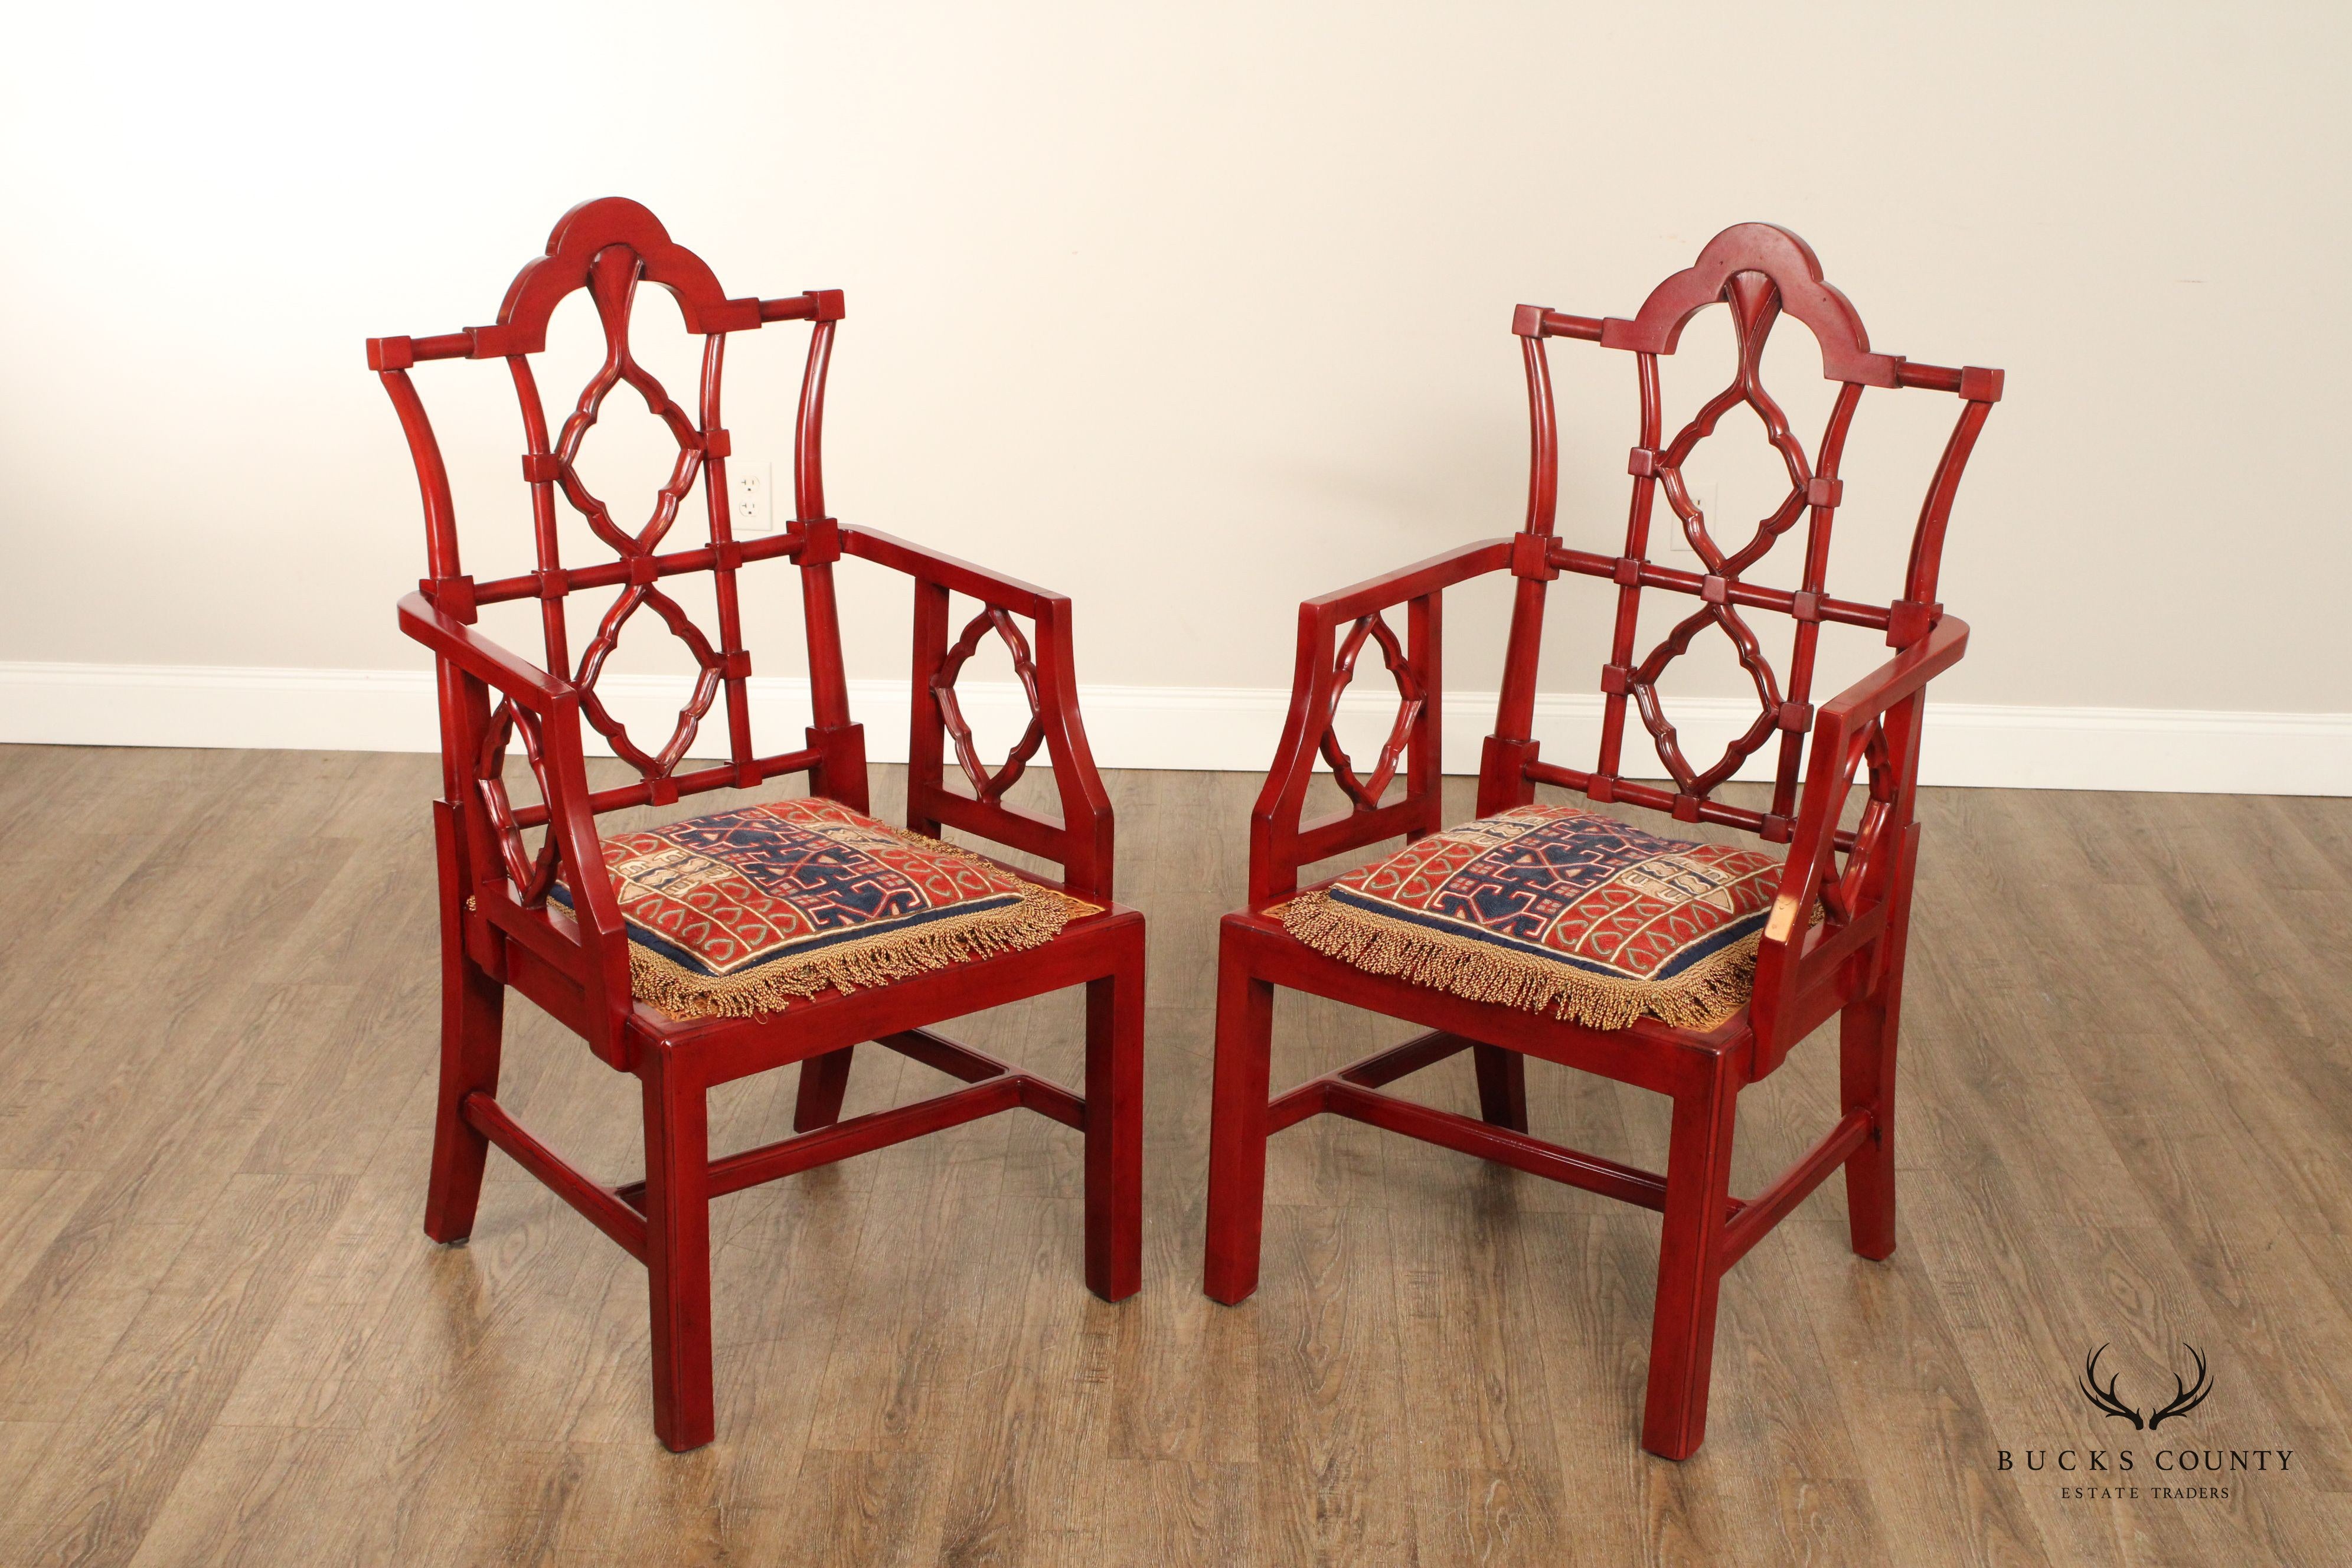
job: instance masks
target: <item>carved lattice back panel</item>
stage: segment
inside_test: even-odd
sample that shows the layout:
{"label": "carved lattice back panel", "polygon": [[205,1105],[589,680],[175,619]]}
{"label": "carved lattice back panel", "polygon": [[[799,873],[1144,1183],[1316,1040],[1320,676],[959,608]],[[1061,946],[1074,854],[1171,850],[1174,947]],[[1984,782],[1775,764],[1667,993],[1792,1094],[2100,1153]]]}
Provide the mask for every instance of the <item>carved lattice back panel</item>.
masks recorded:
{"label": "carved lattice back panel", "polygon": [[[640,783],[594,795],[594,810],[669,802],[699,789],[759,784],[762,777],[808,765],[809,752],[761,757],[753,750],[737,575],[751,561],[786,555],[803,565],[819,727],[846,724],[829,563],[839,555],[838,531],[824,514],[820,454],[824,380],[843,296],[829,289],[772,300],[728,298],[704,261],[673,241],[647,208],[611,197],[577,205],[558,223],[543,256],[526,266],[510,285],[495,324],[435,337],[371,339],[368,360],[388,386],[407,433],[425,499],[429,574],[420,587],[442,613],[472,623],[483,603],[539,601],[546,668],[578,690],[581,715],[639,775]],[[520,406],[536,567],[523,575],[478,583],[464,572],[446,472],[408,368],[421,360],[504,359]],[[721,387],[728,335],[786,319],[814,323],[795,437],[795,520],[783,532],[744,542],[732,537],[725,469],[731,441],[722,417]],[[462,780],[482,802],[499,855],[526,904],[543,900],[556,875],[554,836],[528,855],[519,832],[545,822],[545,806],[511,807],[502,777],[508,746],[519,733],[534,773],[541,768],[540,739],[531,717],[509,701],[495,708]],[[626,627],[648,616],[686,647],[698,673],[672,728],[658,740],[635,737],[598,696],[598,683]],[[592,490],[577,466],[583,446],[615,395],[641,399],[678,448],[667,477],[640,506]],[[552,432],[533,367],[557,304],[583,289],[592,300],[604,342],[603,357]],[[652,283],[670,291],[688,331],[701,338],[700,373],[687,406],[633,355],[629,333],[640,288]],[[677,766],[723,696],[727,764],[681,776]],[[663,585],[666,579],[695,572],[711,574],[717,625],[702,627]],[[606,587],[618,592],[583,644],[574,650],[563,606],[571,594]],[[559,548],[559,506],[576,511],[611,558],[567,564]],[[707,522],[701,538],[682,546],[672,538],[698,484]]]}
{"label": "carved lattice back panel", "polygon": [[[1718,234],[1692,267],[1660,284],[1633,320],[1594,320],[1523,305],[1514,321],[1527,357],[1534,448],[1528,519],[1513,557],[1524,590],[1513,626],[1499,735],[1525,737],[1531,714],[1542,584],[1564,571],[1612,581],[1618,588],[1610,658],[1601,673],[1602,726],[1596,765],[1590,771],[1533,764],[1528,776],[1578,789],[1597,802],[1623,801],[1753,829],[1772,842],[1790,838],[1809,727],[1816,648],[1824,621],[1881,629],[1892,647],[1907,647],[1925,637],[1943,613],[1934,596],[1951,500],[1979,426],[2002,387],[2000,371],[1925,365],[1874,352],[1854,307],[1823,279],[1816,257],[1800,237],[1770,225],[1747,224]],[[1839,468],[1864,387],[1917,387],[1958,394],[1963,410],[1932,479],[1915,529],[1902,596],[1886,605],[1842,599],[1828,592],[1832,530],[1844,493]],[[1633,488],[1622,552],[1612,557],[1570,548],[1552,536],[1558,493],[1558,440],[1544,339],[1580,338],[1636,355],[1641,432],[1628,461]],[[1686,464],[1727,413],[1743,405],[1756,415],[1789,479],[1782,498],[1742,536],[1705,515],[1685,479]],[[1691,760],[1657,689],[1664,671],[1706,636],[1723,636],[1755,688],[1759,714],[1717,757]],[[1737,349],[1732,381],[1668,435],[1660,394],[1658,358],[1675,352],[1685,324],[1698,311],[1720,304],[1730,313]],[[1764,347],[1783,315],[1796,317],[1818,340],[1825,376],[1838,386],[1824,430],[1809,448],[1763,381]],[[1777,739],[1770,806],[1762,813],[1713,800],[1715,790]],[[1641,724],[1673,787],[1665,791],[1622,776],[1628,713]],[[1803,552],[1797,582],[1790,587],[1750,582],[1748,573],[1801,524]],[[1643,595],[1685,595],[1696,602],[1653,645],[1637,639]],[[1785,674],[1767,656],[1753,616],[1782,614],[1797,623]],[[1653,560],[1654,527],[1678,529],[1700,563],[1695,572]]]}

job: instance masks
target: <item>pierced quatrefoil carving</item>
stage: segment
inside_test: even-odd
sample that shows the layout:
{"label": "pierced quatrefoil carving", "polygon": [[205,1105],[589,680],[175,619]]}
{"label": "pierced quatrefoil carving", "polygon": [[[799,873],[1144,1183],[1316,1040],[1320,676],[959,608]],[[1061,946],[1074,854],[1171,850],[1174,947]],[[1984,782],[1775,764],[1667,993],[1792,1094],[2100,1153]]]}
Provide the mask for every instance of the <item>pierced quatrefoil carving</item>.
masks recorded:
{"label": "pierced quatrefoil carving", "polygon": [[[1045,738],[1034,663],[1029,643],[1008,611],[992,605],[974,616],[943,657],[929,682],[929,690],[961,765],[981,802],[994,803],[1017,781]],[[970,725],[961,713],[954,685],[965,663],[976,650],[982,635],[992,628],[1005,645],[1030,711],[1030,721],[1001,766],[992,774],[980,761]]]}
{"label": "pierced quatrefoil carving", "polygon": [[[1415,722],[1426,703],[1425,692],[1396,636],[1378,612],[1358,618],[1338,649],[1329,705],[1324,716],[1320,749],[1338,784],[1360,809],[1374,809],[1393,778]],[[1376,642],[1398,689],[1400,708],[1370,778],[1360,779],[1333,727],[1339,702],[1354,678],[1357,660],[1367,640]]]}
{"label": "pierced quatrefoil carving", "polygon": [[[608,741],[615,752],[648,778],[667,775],[676,768],[714,703],[721,685],[723,664],[702,632],[674,600],[649,585],[631,585],[616,598],[582,657],[576,684],[582,695],[582,716]],[[639,607],[650,607],[671,634],[686,646],[698,668],[694,688],[667,742],[658,754],[649,754],[633,742],[624,724],[608,711],[594,689],[605,662],[617,646],[624,626]]]}
{"label": "pierced quatrefoil carving", "polygon": [[535,859],[528,850],[516,822],[503,773],[509,739],[519,735],[542,801],[553,800],[538,719],[528,710],[507,700],[493,712],[476,766],[476,786],[504,866],[520,902],[530,909],[543,906],[556,879],[559,859],[559,840],[551,826],[547,829]]}
{"label": "pierced quatrefoil carving", "polygon": [[1867,795],[1842,869],[1823,879],[1821,890],[1822,902],[1833,919],[1849,920],[1859,910],[1862,893],[1878,856],[1892,852],[1886,842],[1895,786],[1890,749],[1882,714],[1849,739],[1839,782],[1831,805],[1833,816],[1841,812],[1856,778],[1866,768]]}

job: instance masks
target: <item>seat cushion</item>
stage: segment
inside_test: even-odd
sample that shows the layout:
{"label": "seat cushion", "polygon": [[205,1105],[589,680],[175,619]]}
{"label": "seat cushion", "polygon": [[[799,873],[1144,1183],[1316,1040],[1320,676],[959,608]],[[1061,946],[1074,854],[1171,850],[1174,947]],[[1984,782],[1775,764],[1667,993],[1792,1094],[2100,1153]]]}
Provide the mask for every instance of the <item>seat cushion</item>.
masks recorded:
{"label": "seat cushion", "polygon": [[1526,805],[1422,838],[1400,852],[1280,907],[1285,927],[1306,944],[1372,973],[1390,974],[1469,998],[1556,1015],[1595,1028],[1623,1028],[1646,1013],[1680,1027],[1709,1028],[1729,1017],[1748,1000],[1759,934],[1778,884],[1781,861],[1753,850],[1664,838],[1580,807]]}
{"label": "seat cushion", "polygon": [[[791,998],[887,984],[921,972],[1050,942],[1068,920],[1095,909],[959,847],[882,823],[831,800],[810,798],[768,802],[605,837],[602,848],[629,933],[634,994],[677,1017],[742,1016],[783,1006]],[[559,886],[555,898],[569,904],[570,889]]]}

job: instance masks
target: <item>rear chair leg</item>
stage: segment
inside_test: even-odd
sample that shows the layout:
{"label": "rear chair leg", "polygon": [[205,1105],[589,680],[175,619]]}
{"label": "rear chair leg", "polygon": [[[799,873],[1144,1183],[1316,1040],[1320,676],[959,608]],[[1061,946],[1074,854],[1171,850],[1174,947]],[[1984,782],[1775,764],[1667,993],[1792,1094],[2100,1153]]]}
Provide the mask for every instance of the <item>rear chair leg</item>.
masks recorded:
{"label": "rear chair leg", "polygon": [[1873,1120],[1873,1133],[1849,1159],[1845,1168],[1851,1242],[1853,1252],[1874,1260],[1885,1259],[1895,1247],[1895,1087],[1897,1015],[1890,998],[1881,995],[1849,1004],[1841,1017],[1841,1071],[1843,1109],[1870,1110]]}
{"label": "rear chair leg", "polygon": [[715,1430],[712,1384],[708,1158],[707,1089],[676,1058],[657,1047],[647,1050],[642,1067],[646,1153],[646,1204],[651,1321],[652,1374],[656,1432],[667,1448],[679,1453],[710,1443]]}
{"label": "rear chair leg", "polygon": [[1086,1278],[1088,1288],[1107,1301],[1123,1300],[1139,1289],[1141,1263],[1141,1170],[1144,1005],[1143,955],[1139,938],[1115,974],[1087,982],[1085,1100]]}
{"label": "rear chair leg", "polygon": [[470,1093],[495,1095],[500,1066],[504,985],[482,971],[457,948],[461,938],[455,931],[445,936],[443,1019],[439,1089],[424,1229],[431,1239],[444,1244],[467,1240],[475,1220],[488,1146],[488,1140],[464,1119],[463,1102]]}
{"label": "rear chair leg", "polygon": [[848,1046],[804,1060],[801,1065],[793,1124],[795,1132],[807,1132],[833,1125],[838,1121],[847,1085],[855,1046]]}
{"label": "rear chair leg", "polygon": [[1472,1046],[1483,1121],[1491,1124],[1521,1132],[1528,1131],[1525,1079],[1525,1059],[1520,1054],[1499,1047],[1479,1044]]}
{"label": "rear chair leg", "polygon": [[1721,1268],[1720,1249],[1728,1207],[1728,1181],[1737,1089],[1727,1071],[1719,1067],[1711,1084],[1675,1100],[1673,1113],[1664,1213],[1642,1446],[1653,1453],[1679,1461],[1696,1452],[1704,1437]]}
{"label": "rear chair leg", "polygon": [[1273,986],[1251,974],[1244,961],[1229,947],[1221,954],[1205,1250],[1204,1291],[1217,1300],[1235,1305],[1254,1292],[1259,1278],[1266,1150]]}

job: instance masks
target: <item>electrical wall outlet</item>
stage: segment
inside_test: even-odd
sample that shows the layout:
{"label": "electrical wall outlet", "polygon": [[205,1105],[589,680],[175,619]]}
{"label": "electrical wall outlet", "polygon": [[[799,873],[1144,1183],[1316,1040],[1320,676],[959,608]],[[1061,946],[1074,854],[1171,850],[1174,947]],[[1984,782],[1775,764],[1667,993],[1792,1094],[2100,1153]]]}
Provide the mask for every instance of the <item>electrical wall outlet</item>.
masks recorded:
{"label": "electrical wall outlet", "polygon": [[768,534],[773,531],[773,470],[771,465],[750,461],[730,462],[730,528],[736,537]]}

